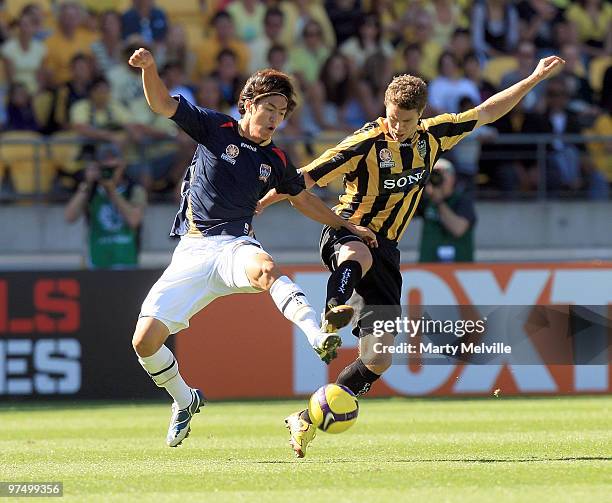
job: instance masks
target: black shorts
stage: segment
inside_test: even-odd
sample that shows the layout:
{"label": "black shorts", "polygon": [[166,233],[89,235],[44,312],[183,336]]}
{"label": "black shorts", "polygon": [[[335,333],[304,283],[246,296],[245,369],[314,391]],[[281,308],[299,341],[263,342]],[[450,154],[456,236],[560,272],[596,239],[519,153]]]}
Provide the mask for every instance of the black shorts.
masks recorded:
{"label": "black shorts", "polygon": [[[355,309],[355,315],[353,319],[353,334],[359,338],[371,334],[378,325],[374,322],[394,321],[401,316],[401,305],[402,277],[400,271],[400,254],[396,243],[377,235],[378,247],[369,249],[373,259],[372,267],[360,281],[348,303]],[[363,241],[343,227],[339,231],[325,225],[322,232],[320,242],[320,255],[323,262],[331,272],[337,268],[337,259],[341,246],[352,241]]]}

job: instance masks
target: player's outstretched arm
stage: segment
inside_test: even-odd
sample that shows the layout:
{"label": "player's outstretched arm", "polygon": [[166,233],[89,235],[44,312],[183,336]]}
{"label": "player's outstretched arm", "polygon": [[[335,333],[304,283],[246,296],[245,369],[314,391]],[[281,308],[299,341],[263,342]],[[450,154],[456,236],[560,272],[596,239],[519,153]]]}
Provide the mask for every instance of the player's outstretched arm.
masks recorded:
{"label": "player's outstretched arm", "polygon": [[344,227],[354,234],[362,238],[367,245],[371,247],[377,247],[377,243],[376,236],[373,231],[366,227],[356,225],[343,219],[333,212],[321,199],[307,191],[304,190],[295,196],[288,196],[290,203],[299,211],[304,215],[320,223],[331,227],[337,229]]}
{"label": "player's outstretched arm", "polygon": [[[272,189],[263,197],[259,200],[257,206],[256,210],[256,214],[261,214],[264,210],[266,208],[271,205],[286,199],[290,196],[286,194],[277,193],[276,189]],[[315,185],[314,181],[307,172],[302,172],[304,179],[307,190]]]}
{"label": "player's outstretched arm", "polygon": [[178,107],[178,102],[170,96],[169,92],[159,75],[153,55],[147,49],[141,48],[133,53],[128,62],[132,67],[142,68],[142,78],[144,91],[146,99],[150,107],[154,112],[169,118],[175,114]]}
{"label": "player's outstretched arm", "polygon": [[507,113],[518,104],[521,99],[534,87],[540,82],[559,73],[565,64],[564,60],[557,56],[551,56],[540,60],[536,68],[531,75],[510,87],[494,95],[475,108],[478,112],[478,120],[476,127],[496,121]]}

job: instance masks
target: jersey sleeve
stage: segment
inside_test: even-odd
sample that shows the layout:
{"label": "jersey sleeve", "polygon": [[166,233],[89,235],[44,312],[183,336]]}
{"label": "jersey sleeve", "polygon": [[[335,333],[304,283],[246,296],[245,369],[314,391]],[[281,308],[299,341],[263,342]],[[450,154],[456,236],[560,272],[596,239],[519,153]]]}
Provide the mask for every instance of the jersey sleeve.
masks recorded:
{"label": "jersey sleeve", "polygon": [[275,187],[278,193],[287,194],[291,196],[297,195],[305,189],[305,183],[303,175],[299,172],[293,163],[287,158],[285,154],[278,149],[275,149],[282,161],[282,170],[280,179],[276,187]]}
{"label": "jersey sleeve", "polygon": [[366,154],[373,144],[372,136],[358,132],[349,136],[337,145],[327,150],[319,157],[301,169],[302,172],[306,172],[320,187],[325,186],[330,182],[339,176],[349,173],[357,169],[358,164],[362,157]]}
{"label": "jersey sleeve", "polygon": [[213,125],[218,122],[219,113],[212,110],[196,106],[192,104],[182,96],[178,95],[172,97],[178,101],[178,106],[174,115],[170,118],[194,140],[199,143],[204,143],[208,137]]}
{"label": "jersey sleeve", "polygon": [[478,111],[474,108],[462,113],[456,114],[442,114],[422,121],[422,127],[438,140],[440,143],[442,151],[449,150],[470,133],[476,126],[478,119]]}

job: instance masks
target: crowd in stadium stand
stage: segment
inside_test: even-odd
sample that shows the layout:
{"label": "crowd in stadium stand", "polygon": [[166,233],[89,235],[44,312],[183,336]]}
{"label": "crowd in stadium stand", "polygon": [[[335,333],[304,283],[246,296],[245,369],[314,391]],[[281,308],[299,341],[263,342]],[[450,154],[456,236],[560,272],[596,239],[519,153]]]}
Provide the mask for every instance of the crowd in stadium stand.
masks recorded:
{"label": "crowd in stadium stand", "polygon": [[[151,112],[144,98],[139,71],[126,63],[134,48],[147,47],[153,52],[167,88],[202,106],[218,109],[238,118],[237,95],[250,72],[269,66],[292,74],[298,84],[301,106],[278,134],[278,142],[288,149],[299,167],[332,143],[316,141],[320,135],[337,139],[384,113],[383,93],[394,74],[408,73],[420,76],[430,83],[429,103],[424,116],[466,110],[530,74],[540,57],[558,53],[567,63],[562,74],[532,91],[513,112],[490,127],[482,128],[457,147],[451,158],[459,177],[467,183],[510,194],[535,192],[539,184],[536,144],[506,145],[494,143],[497,135],[509,133],[585,133],[612,136],[612,3],[605,0],[429,0],[83,0],[79,2],[0,0],[0,122],[3,131],[36,132],[45,138],[84,139],[73,159],[57,159],[47,190],[72,190],[95,142],[112,142],[123,149],[129,173],[152,193],[170,192],[180,179],[194,149],[190,139],[171,122]],[[575,193],[595,199],[607,198],[612,177],[612,141],[571,144],[557,139],[545,146],[547,190],[551,193]],[[282,143],[283,137],[303,140]],[[12,171],[3,170],[4,182]]]}

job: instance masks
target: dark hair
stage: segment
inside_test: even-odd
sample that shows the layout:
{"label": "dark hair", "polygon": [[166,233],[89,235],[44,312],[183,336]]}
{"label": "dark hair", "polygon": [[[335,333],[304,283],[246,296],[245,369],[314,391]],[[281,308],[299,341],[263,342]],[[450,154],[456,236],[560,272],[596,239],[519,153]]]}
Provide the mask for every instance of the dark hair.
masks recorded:
{"label": "dark hair", "polygon": [[393,78],[385,92],[385,105],[391,103],[405,110],[413,110],[422,111],[426,107],[428,96],[426,83],[420,78],[410,75],[400,75]]}
{"label": "dark hair", "polygon": [[279,17],[284,20],[284,14],[282,10],[281,10],[277,7],[271,7],[266,10],[264,17],[264,21],[263,19],[264,24],[268,21],[270,17],[278,16]]}
{"label": "dark hair", "polygon": [[288,100],[286,117],[296,108],[296,99],[293,85],[288,75],[282,72],[269,68],[258,71],[249,77],[240,94],[238,104],[238,110],[241,115],[245,115],[245,101],[250,100],[255,101],[264,95],[277,94],[285,96]]}
{"label": "dark hair", "polygon": [[444,59],[446,58],[450,58],[457,67],[458,63],[457,59],[454,54],[449,51],[444,51],[439,57],[438,59],[437,70],[440,75],[442,68]]}
{"label": "dark hair", "polygon": [[231,21],[233,21],[231,16],[228,12],[224,10],[220,10],[213,16],[209,23],[211,26],[216,24],[217,21],[224,18],[228,19]]}
{"label": "dark hair", "polygon": [[364,48],[363,42],[361,34],[361,28],[366,25],[373,24],[377,28],[376,43],[379,44],[382,36],[382,28],[380,20],[378,16],[374,14],[370,13],[362,16],[359,22],[357,33],[357,36],[359,41],[359,45]]}
{"label": "dark hair", "polygon": [[[349,58],[336,50],[327,58],[322,67],[319,74],[319,78],[325,90],[326,100],[327,101],[337,106],[342,106],[349,100],[354,91],[354,84],[351,73]],[[341,59],[346,69],[346,76],[342,81],[335,83],[330,80],[330,69],[332,62],[336,59]]]}
{"label": "dark hair", "polygon": [[216,58],[216,62],[219,63],[223,58],[227,56],[232,57],[236,62],[238,59],[237,55],[233,50],[225,48],[219,51]]}
{"label": "dark hair", "polygon": [[100,85],[105,85],[110,87],[110,85],[108,81],[105,77],[101,76],[97,76],[99,77],[94,78],[89,85],[87,90],[88,94],[92,92],[92,90],[99,86]]}

